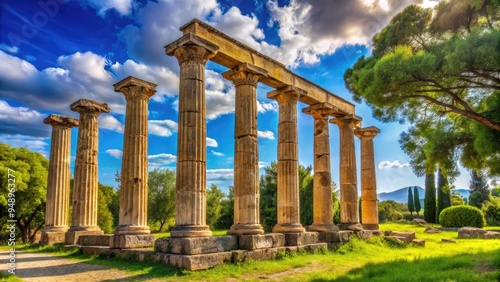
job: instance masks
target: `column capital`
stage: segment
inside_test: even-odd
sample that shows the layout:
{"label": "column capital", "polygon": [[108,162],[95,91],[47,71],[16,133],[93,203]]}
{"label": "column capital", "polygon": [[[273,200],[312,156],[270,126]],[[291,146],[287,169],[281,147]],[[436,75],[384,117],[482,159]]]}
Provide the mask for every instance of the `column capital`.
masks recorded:
{"label": "column capital", "polygon": [[274,99],[278,101],[279,103],[289,101],[293,101],[297,102],[300,97],[303,96],[307,95],[307,91],[297,87],[290,85],[283,87],[270,92],[268,92],[267,97],[270,99]]}
{"label": "column capital", "polygon": [[128,77],[118,82],[113,85],[115,92],[120,92],[124,94],[127,100],[130,98],[139,97],[149,100],[149,98],[156,93],[155,89],[158,85],[132,76],[128,76]]}
{"label": "column capital", "polygon": [[267,77],[267,70],[261,68],[251,64],[247,63],[243,63],[226,72],[222,73],[222,75],[225,79],[230,80],[234,82],[236,86],[241,85],[250,85],[257,86],[258,80],[262,77]]}
{"label": "column capital", "polygon": [[110,109],[106,103],[101,103],[93,100],[85,99],[79,99],[79,100],[75,102],[70,105],[70,109],[73,111],[79,112],[80,114],[85,113],[89,113],[93,114],[98,115],[101,113],[109,113]]}
{"label": "column capital", "polygon": [[350,123],[352,123],[353,129],[357,129],[361,127],[362,118],[356,115],[344,115],[346,116],[337,117],[330,119],[330,123],[333,123],[339,126],[343,124]]}
{"label": "column capital", "polygon": [[338,108],[329,103],[325,102],[323,103],[319,103],[315,104],[303,109],[302,110],[303,113],[311,115],[314,119],[327,119],[330,117],[329,116],[333,115],[338,112]]}
{"label": "column capital", "polygon": [[355,129],[354,133],[358,138],[363,139],[373,139],[380,131],[377,127],[371,126],[370,127]]}
{"label": "column capital", "polygon": [[75,118],[60,115],[56,114],[52,114],[45,118],[43,122],[52,126],[52,127],[59,126],[70,128],[74,127],[78,127],[79,123],[79,120]]}
{"label": "column capital", "polygon": [[164,47],[167,55],[171,56],[175,56],[178,60],[180,64],[187,61],[193,61],[204,64],[211,58],[215,56],[219,48],[218,46],[204,39],[199,37],[192,33],[187,33],[177,40],[168,45]]}

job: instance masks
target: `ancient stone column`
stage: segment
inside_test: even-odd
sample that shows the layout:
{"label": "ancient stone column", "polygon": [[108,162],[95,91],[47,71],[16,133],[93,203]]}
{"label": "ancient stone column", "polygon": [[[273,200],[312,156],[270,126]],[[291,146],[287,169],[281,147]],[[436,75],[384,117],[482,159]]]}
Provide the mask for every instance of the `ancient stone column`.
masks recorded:
{"label": "ancient stone column", "polygon": [[354,129],[356,124],[360,120],[355,116],[350,115],[342,117],[331,119],[331,122],[337,124],[339,128],[340,142],[340,223],[341,229],[345,229],[351,225],[359,223],[358,195],[357,186],[357,176],[355,150],[354,135]]}
{"label": "ancient stone column", "polygon": [[303,109],[303,113],[310,114],[314,119],[314,169],[313,192],[313,223],[309,228],[310,231],[316,231],[320,232],[331,231],[337,231],[338,227],[333,222],[332,180],[331,180],[330,157],[329,122],[328,123],[329,116],[335,112],[334,107],[328,103],[320,103]]}
{"label": "ancient stone column", "polygon": [[176,223],[171,232],[171,237],[200,237],[211,236],[210,228],[206,223],[206,111],[205,88],[205,63],[216,54],[218,47],[191,34],[187,34],[175,42],[165,47],[168,55],[174,55],[178,60],[180,67],[178,140],[178,148],[176,178]]}
{"label": "ancient stone column", "polygon": [[278,144],[277,199],[277,224],[273,227],[273,232],[280,233],[301,233],[306,231],[300,223],[299,190],[298,159],[298,138],[297,115],[297,102],[301,95],[307,94],[303,90],[290,86],[267,93],[269,98],[276,99],[279,104]]}
{"label": "ancient stone column", "polygon": [[155,88],[158,85],[130,76],[113,85],[115,90],[124,94],[127,102],[124,132],[124,139],[122,163],[121,178],[120,202],[119,225],[113,233],[117,235],[126,234],[149,234],[150,230],[147,224],[148,178],[148,104],[150,97],[156,92]]}
{"label": "ancient stone column", "polygon": [[66,244],[74,244],[78,243],[78,237],[82,235],[102,234],[103,233],[97,225],[98,175],[98,116],[102,113],[109,113],[110,109],[107,104],[85,99],[81,99],[70,105],[71,110],[80,113],[79,124],[77,148],[75,165],[74,182],[72,209],[72,224],[66,235]]}
{"label": "ancient stone column", "polygon": [[362,224],[365,230],[379,230],[378,206],[377,199],[376,180],[373,139],[380,131],[377,127],[369,127],[355,130],[355,134],[361,140],[361,198]]}
{"label": "ancient stone column", "polygon": [[234,136],[235,140],[234,171],[234,224],[227,233],[233,235],[258,234],[265,233],[260,223],[260,217],[259,168],[258,164],[259,158],[257,131],[257,96],[256,91],[259,78],[263,76],[267,76],[267,71],[247,63],[238,66],[229,71],[223,73],[223,77],[234,82],[236,86],[235,113],[235,132]]}
{"label": "ancient stone column", "polygon": [[46,201],[45,226],[43,230],[41,239],[44,244],[49,244],[64,243],[65,239],[65,233],[68,229],[69,196],[70,180],[70,157],[71,135],[71,128],[79,126],[78,120],[74,118],[53,114],[44,119],[44,123],[52,125],[51,149],[50,153]]}

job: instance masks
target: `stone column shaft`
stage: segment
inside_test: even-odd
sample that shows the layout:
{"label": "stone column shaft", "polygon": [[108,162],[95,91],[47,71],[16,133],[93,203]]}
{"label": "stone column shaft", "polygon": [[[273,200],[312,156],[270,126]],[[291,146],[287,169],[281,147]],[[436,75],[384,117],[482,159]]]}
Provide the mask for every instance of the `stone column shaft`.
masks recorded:
{"label": "stone column shaft", "polygon": [[329,128],[328,116],[334,112],[334,107],[327,103],[322,103],[303,109],[304,112],[311,115],[314,119],[314,169],[313,192],[313,223],[309,228],[310,231],[337,231],[338,227],[333,222],[333,210],[332,185],[330,163],[330,151]]}
{"label": "stone column shaft", "polygon": [[279,104],[278,144],[277,199],[277,223],[272,232],[281,233],[301,233],[305,231],[300,222],[299,186],[298,163],[298,138],[297,115],[297,102],[300,96],[304,91],[290,86],[283,89],[276,90],[269,93],[267,97],[276,99]]}
{"label": "stone column shaft", "polygon": [[368,127],[366,128],[355,130],[355,134],[360,138],[361,144],[361,199],[362,221],[364,229],[375,230],[379,230],[378,205],[377,200],[376,179],[374,153],[373,138],[381,131],[375,127]]}
{"label": "stone column shaft", "polygon": [[149,234],[150,232],[147,222],[148,180],[148,103],[150,98],[155,92],[156,84],[151,83],[132,77],[128,77],[114,85],[116,92],[122,92],[125,96],[127,101],[126,114],[124,133],[124,140],[121,177],[119,225],[114,232],[116,235],[126,234],[130,235],[137,234]]}
{"label": "stone column shaft", "polygon": [[238,235],[251,234],[261,234],[265,232],[260,224],[260,218],[259,165],[258,167],[259,155],[257,133],[257,97],[256,90],[259,78],[267,75],[267,71],[249,64],[242,64],[227,72],[222,74],[225,78],[234,82],[236,86],[235,113],[235,151],[234,174],[234,224],[228,232],[228,234]]}
{"label": "stone column shaft", "polygon": [[69,194],[70,180],[70,156],[71,134],[71,128],[78,126],[78,119],[52,114],[44,120],[44,123],[52,125],[52,133],[48,177],[46,203],[45,226],[42,232],[42,240],[45,244],[64,243],[64,234],[68,229]]}
{"label": "stone column shaft", "polygon": [[171,237],[200,237],[211,236],[210,228],[206,223],[206,117],[205,84],[205,64],[217,51],[218,47],[191,34],[187,34],[177,41],[165,47],[168,55],[174,55],[178,60],[180,67],[179,108],[178,139],[178,154],[176,176],[176,223],[171,232]]}
{"label": "stone column shaft", "polygon": [[98,116],[103,112],[107,114],[110,110],[107,104],[97,102],[85,99],[81,99],[71,105],[71,109],[80,113],[78,137],[74,180],[72,220],[72,225],[69,231],[94,231],[103,233],[97,225],[97,208],[98,186]]}
{"label": "stone column shaft", "polygon": [[343,228],[344,228],[350,225],[359,223],[358,195],[357,186],[357,175],[354,136],[354,129],[356,122],[356,118],[353,116],[347,116],[333,119],[331,121],[337,124],[339,128],[340,138],[340,213],[340,222]]}

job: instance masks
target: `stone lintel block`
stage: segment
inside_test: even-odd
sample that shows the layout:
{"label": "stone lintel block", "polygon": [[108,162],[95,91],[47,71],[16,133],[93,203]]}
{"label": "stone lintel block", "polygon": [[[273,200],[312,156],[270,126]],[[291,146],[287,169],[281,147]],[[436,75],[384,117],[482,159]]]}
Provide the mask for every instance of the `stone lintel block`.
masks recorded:
{"label": "stone lintel block", "polygon": [[281,94],[285,94],[293,96],[298,96],[297,98],[301,96],[305,96],[307,95],[307,91],[298,87],[290,85],[281,88],[268,92],[267,97],[267,98],[271,99],[275,99]]}
{"label": "stone lintel block", "polygon": [[298,246],[318,243],[318,233],[316,232],[305,232],[301,233],[285,233],[285,242],[286,246]]}
{"label": "stone lintel block", "polygon": [[406,244],[410,244],[415,238],[416,240],[415,231],[399,232],[394,231],[390,233],[390,236],[402,237],[405,238],[405,242]]}
{"label": "stone lintel block", "polygon": [[199,37],[193,33],[190,32],[183,35],[182,37],[175,41],[169,44],[164,47],[165,49],[166,54],[170,56],[173,56],[176,49],[185,45],[195,45],[200,46],[206,49],[210,52],[215,54],[218,50],[220,48],[216,45],[203,38]]}
{"label": "stone lintel block", "polygon": [[103,231],[96,231],[98,230],[93,231],[89,231],[81,230],[83,231],[76,230],[78,231],[67,231],[65,235],[65,245],[79,245],[80,243],[80,236],[93,235],[102,235],[103,233]]}
{"label": "stone lintel block", "polygon": [[125,249],[139,248],[143,248],[152,247],[154,244],[155,239],[154,235],[146,234],[138,234],[136,235],[115,235],[110,239],[109,244],[110,248]]}
{"label": "stone lintel block", "polygon": [[146,89],[152,90],[151,93],[152,96],[155,92],[155,88],[157,87],[157,84],[152,83],[132,76],[129,76],[124,79],[118,82],[113,85],[115,92],[121,92],[120,90],[125,87],[133,86],[137,86],[142,87]]}
{"label": "stone lintel block", "polygon": [[190,255],[214,253],[231,251],[238,248],[238,236],[232,235],[227,236],[213,237],[178,238],[161,238],[155,241],[155,251],[166,253]]}
{"label": "stone lintel block", "polygon": [[50,245],[56,244],[65,243],[65,233],[67,232],[49,232],[43,231],[41,235],[41,241],[43,244]]}
{"label": "stone lintel block", "polygon": [[190,255],[175,255],[173,254],[169,255],[169,264],[191,271],[207,269],[211,268],[218,265],[228,263],[226,262],[231,262],[232,256],[232,252],[221,252],[217,253],[204,254]]}
{"label": "stone lintel block", "polygon": [[109,113],[110,109],[106,103],[103,103],[92,100],[86,99],[79,99],[79,100],[75,102],[70,105],[70,109],[73,111],[77,111],[78,112],[80,108],[85,108],[89,107],[94,108],[100,112]]}
{"label": "stone lintel block", "polygon": [[236,73],[241,72],[245,72],[254,74],[259,75],[265,77],[267,77],[268,71],[264,69],[249,63],[242,63],[231,69],[223,73],[222,74],[223,77],[231,81],[231,77]]}
{"label": "stone lintel block", "polygon": [[53,126],[65,126],[69,128],[76,127],[78,127],[80,121],[76,118],[69,117],[61,115],[56,114],[52,114],[43,120],[45,124],[49,124]]}
{"label": "stone lintel block", "polygon": [[341,231],[321,232],[319,233],[318,238],[320,242],[333,243],[345,243],[349,241],[350,237],[354,235],[354,231],[347,231],[341,230]]}
{"label": "stone lintel block", "polygon": [[104,234],[102,235],[86,235],[80,236],[80,245],[83,246],[108,246],[110,245],[110,241],[114,235],[110,234]]}
{"label": "stone lintel block", "polygon": [[240,235],[238,239],[239,243],[239,248],[246,250],[251,250],[267,248],[273,248],[285,246],[285,234],[271,233],[270,234],[254,235]]}

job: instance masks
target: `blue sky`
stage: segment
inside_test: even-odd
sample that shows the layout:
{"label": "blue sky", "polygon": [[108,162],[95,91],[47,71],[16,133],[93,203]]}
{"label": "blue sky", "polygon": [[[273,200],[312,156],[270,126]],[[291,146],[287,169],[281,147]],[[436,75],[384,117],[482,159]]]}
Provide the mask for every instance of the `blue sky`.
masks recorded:
{"label": "blue sky", "polygon": [[[29,1],[5,0],[1,2],[0,19],[0,141],[16,147],[23,146],[48,156],[50,149],[50,126],[43,124],[43,118],[53,113],[78,117],[77,113],[69,111],[69,104],[83,97],[108,103],[112,112],[99,117],[99,182],[115,186],[114,175],[121,167],[125,102],[123,95],[113,91],[112,84],[130,75],[158,84],[157,92],[150,101],[149,126],[149,169],[157,167],[175,169],[177,141],[178,66],[176,59],[165,55],[163,46],[182,36],[178,28],[194,18],[198,18],[253,48],[282,62],[296,73],[348,100],[353,100],[343,84],[343,72],[361,56],[371,54],[370,40],[373,35],[387,24],[391,17],[411,3],[431,7],[437,1],[425,0],[403,0],[399,1],[377,0],[264,0],[260,1],[226,0],[160,0],[156,1],[108,0],[51,0]],[[219,75],[228,69],[209,61],[206,72],[207,102],[207,184],[216,183],[224,192],[233,183],[233,170],[234,86]],[[415,176],[408,164],[409,159],[401,150],[398,142],[399,134],[409,127],[405,124],[384,124],[374,119],[370,108],[363,104],[356,104],[356,113],[363,118],[363,126],[378,126],[382,131],[375,139],[375,158],[377,169],[377,184],[379,192],[391,191],[406,186],[423,185],[424,180]],[[258,91],[259,113],[258,118],[260,161],[262,168],[276,159],[278,110],[276,102],[265,97],[273,89],[259,83]],[[299,103],[298,111],[300,164],[311,165],[313,160],[313,121],[311,117],[300,112],[305,104]],[[332,179],[338,183],[339,151],[337,126],[332,124],[330,128]],[[468,188],[469,175],[463,172],[454,184],[459,188]],[[72,169],[76,148],[77,129],[72,129]],[[359,160],[359,141],[355,140],[358,150],[357,155]]]}

